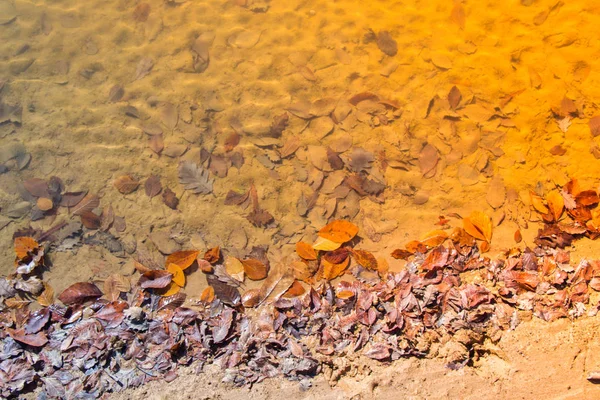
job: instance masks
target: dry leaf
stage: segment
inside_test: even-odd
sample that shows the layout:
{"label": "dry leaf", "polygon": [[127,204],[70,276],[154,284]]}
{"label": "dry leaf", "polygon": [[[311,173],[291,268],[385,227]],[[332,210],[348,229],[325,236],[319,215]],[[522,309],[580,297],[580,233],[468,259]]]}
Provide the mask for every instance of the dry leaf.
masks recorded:
{"label": "dry leaf", "polygon": [[518,229],[517,229],[514,234],[514,239],[517,244],[521,242],[522,240],[522,235],[520,230]]}
{"label": "dry leaf", "polygon": [[492,233],[493,227],[491,218],[484,213],[479,211],[474,211],[469,217],[463,219],[463,228],[467,233],[475,238],[489,242],[491,242],[492,237]]}
{"label": "dry leaf", "polygon": [[252,280],[261,280],[267,277],[268,269],[266,265],[260,261],[256,259],[249,258],[247,259],[241,260],[243,267],[245,273],[248,278]]}
{"label": "dry leaf", "polygon": [[215,264],[221,259],[220,247],[218,246],[215,247],[210,249],[206,251],[203,258],[211,264]]}
{"label": "dry leaf", "polygon": [[326,251],[330,251],[338,249],[341,245],[341,243],[338,243],[330,240],[323,237],[319,236],[313,245],[313,249],[316,250]]}
{"label": "dry leaf", "polygon": [[237,258],[231,256],[227,256],[224,261],[224,265],[226,273],[233,278],[239,282],[244,282],[244,274],[245,268],[243,262]]}
{"label": "dry leaf", "polygon": [[334,279],[344,274],[349,264],[350,258],[347,258],[345,261],[339,264],[335,264],[331,263],[324,259],[321,259],[322,278],[329,281]]}
{"label": "dry leaf", "polygon": [[294,277],[299,280],[303,281],[310,284],[310,280],[314,275],[317,272],[318,266],[316,262],[310,262],[294,261],[291,265],[292,272]]}
{"label": "dry leaf", "polygon": [[298,255],[302,258],[306,260],[315,260],[317,259],[317,255],[315,251],[311,245],[307,243],[303,242],[298,242],[296,245],[296,251]]}
{"label": "dry leaf", "polygon": [[157,294],[164,297],[172,296],[176,294],[181,290],[181,286],[180,286],[174,282],[170,282],[166,287],[160,289],[156,289],[155,292]]}
{"label": "dry leaf", "polygon": [[435,147],[430,144],[426,144],[421,151],[419,155],[419,164],[422,175],[426,178],[430,178],[434,176],[436,172],[436,167],[439,160],[439,156],[438,151]]}
{"label": "dry leaf", "polygon": [[182,269],[176,264],[172,263],[168,263],[166,267],[166,270],[172,274],[172,282],[181,287],[185,287],[185,275]]}
{"label": "dry leaf", "polygon": [[37,301],[41,306],[46,307],[47,307],[54,303],[54,289],[48,284],[47,283],[43,283],[44,287],[44,290],[37,299]]}
{"label": "dry leaf", "polygon": [[244,307],[251,308],[257,306],[260,302],[261,298],[260,291],[259,289],[250,289],[245,292],[241,299],[242,304]]}
{"label": "dry leaf", "polygon": [[548,207],[552,213],[555,221],[558,221],[562,215],[564,208],[564,200],[562,195],[557,190],[553,190],[546,196]]}
{"label": "dry leaf", "polygon": [[213,184],[214,180],[210,178],[209,172],[195,163],[190,161],[182,161],[179,166],[179,180],[186,190],[189,190],[196,194],[210,194],[213,190]]}
{"label": "dry leaf", "polygon": [[186,251],[178,251],[169,255],[166,260],[166,265],[170,264],[174,264],[178,266],[183,270],[184,270],[191,266],[196,260],[199,254],[199,251],[193,250],[188,250]]}
{"label": "dry leaf", "polygon": [[166,188],[163,192],[163,203],[173,210],[177,209],[178,203],[179,205],[179,200],[176,196],[174,192],[169,188]]}
{"label": "dry leaf", "polygon": [[458,106],[462,98],[462,95],[459,89],[455,86],[453,86],[450,91],[447,98],[451,109],[455,111]]}
{"label": "dry leaf", "polygon": [[88,229],[94,230],[99,228],[101,225],[101,221],[102,223],[101,217],[91,211],[86,211],[79,214],[82,224]]}
{"label": "dry leaf", "polygon": [[73,215],[79,215],[84,212],[91,211],[100,205],[100,200],[98,196],[93,194],[88,194],[82,198],[80,202],[79,202],[74,206],[72,211]]}
{"label": "dry leaf", "polygon": [[151,289],[161,289],[167,287],[171,283],[173,275],[169,271],[163,270],[149,270],[140,277],[139,283],[143,289],[153,288]]}
{"label": "dry leaf", "polygon": [[104,293],[107,298],[111,301],[116,301],[120,298],[120,293],[127,293],[131,288],[130,284],[129,279],[119,274],[114,274],[106,278],[104,282]]}
{"label": "dry leaf", "polygon": [[352,223],[348,221],[342,220],[336,220],[323,227],[318,233],[320,237],[327,239],[333,242],[342,244],[351,240],[355,237],[358,232],[358,227]]}
{"label": "dry leaf", "polygon": [[200,301],[204,302],[205,304],[209,304],[213,302],[215,295],[215,294],[214,290],[212,286],[209,286],[205,288],[201,294],[200,299]]}
{"label": "dry leaf", "polygon": [[38,243],[35,239],[25,236],[21,236],[23,237],[18,237],[14,239],[14,249],[16,254],[17,260],[22,260],[28,258],[32,254],[36,252],[39,247]]}
{"label": "dry leaf", "polygon": [[354,257],[357,263],[366,268],[370,270],[378,270],[378,266],[376,258],[370,252],[362,250],[352,250],[352,254]]}
{"label": "dry leaf", "polygon": [[425,245],[430,248],[436,247],[443,243],[448,237],[448,235],[445,231],[441,230],[434,230],[429,232],[422,237],[421,243]]}
{"label": "dry leaf", "polygon": [[97,286],[92,283],[86,282],[79,282],[73,284],[63,291],[57,298],[66,305],[72,305],[86,302],[87,301],[96,299],[102,296],[103,294]]}
{"label": "dry leaf", "polygon": [[139,181],[135,180],[131,175],[123,175],[116,178],[114,182],[114,185],[120,193],[125,194],[129,194],[133,192],[137,189],[139,185]]}
{"label": "dry leaf", "polygon": [[287,298],[292,298],[297,297],[305,293],[307,291],[306,290],[302,284],[297,280],[294,281],[294,282],[282,296],[282,297]]}
{"label": "dry leaf", "polygon": [[162,189],[162,185],[159,177],[155,175],[152,175],[146,180],[145,185],[145,191],[146,195],[152,198],[156,196],[161,193]]}

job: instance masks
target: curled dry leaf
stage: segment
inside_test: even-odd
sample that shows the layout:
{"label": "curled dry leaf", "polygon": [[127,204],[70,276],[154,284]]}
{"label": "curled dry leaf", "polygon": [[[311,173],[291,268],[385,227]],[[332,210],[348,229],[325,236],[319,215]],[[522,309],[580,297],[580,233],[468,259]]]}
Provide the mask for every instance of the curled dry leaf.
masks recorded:
{"label": "curled dry leaf", "polygon": [[248,278],[252,280],[261,280],[267,277],[268,271],[268,267],[263,263],[259,260],[251,258],[242,260],[241,261],[245,273]]}
{"label": "curled dry leaf", "polygon": [[335,220],[328,224],[324,227],[318,233],[321,238],[324,238],[336,243],[342,244],[351,240],[355,237],[358,232],[358,227],[352,223],[348,221],[342,220]]}
{"label": "curled dry leaf", "polygon": [[171,283],[173,275],[169,271],[165,270],[150,270],[142,274],[139,281],[140,286],[144,289],[148,289],[150,288],[155,289],[159,289],[167,287]]}
{"label": "curled dry leaf", "polygon": [[118,177],[114,181],[114,186],[120,193],[125,194],[129,194],[135,191],[139,186],[139,181],[135,180],[131,175],[123,175]]}
{"label": "curled dry leaf", "polygon": [[317,259],[317,255],[315,251],[311,245],[307,243],[301,241],[296,244],[296,251],[298,255],[302,258],[306,260],[315,260]]}
{"label": "curled dry leaf", "polygon": [[479,211],[474,211],[469,217],[463,219],[463,227],[466,232],[474,238],[486,241],[491,243],[493,227],[491,218],[484,213]]}
{"label": "curled dry leaf", "polygon": [[166,264],[174,264],[183,270],[187,269],[189,267],[196,261],[200,251],[192,250],[187,250],[185,251],[178,251],[169,255],[166,260]]}
{"label": "curled dry leaf", "polygon": [[79,282],[70,286],[61,293],[57,298],[66,305],[70,305],[79,304],[83,303],[87,301],[96,299],[102,296],[103,294],[100,290],[95,284],[88,282]]}

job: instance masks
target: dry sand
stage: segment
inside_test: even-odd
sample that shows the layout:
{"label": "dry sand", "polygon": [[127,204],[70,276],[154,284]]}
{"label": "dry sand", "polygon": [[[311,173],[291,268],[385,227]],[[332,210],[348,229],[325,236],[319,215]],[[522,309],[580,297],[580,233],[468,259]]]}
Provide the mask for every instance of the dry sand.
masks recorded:
{"label": "dry sand", "polygon": [[[295,212],[299,195],[311,191],[301,175],[317,174],[306,146],[330,146],[345,138],[372,153],[389,149],[414,163],[407,170],[387,168],[384,205],[365,198],[339,201],[336,212],[361,205],[355,221],[364,233],[361,247],[387,259],[393,269],[403,265],[389,256],[391,251],[435,228],[438,215],[482,210],[504,222],[495,228],[490,256],[514,246],[513,233],[520,227],[526,244],[531,244],[537,228],[529,206],[528,190],[555,187],[576,176],[585,186],[598,187],[600,164],[593,151],[600,139],[592,137],[587,121],[598,112],[597,98],[600,82],[599,4],[583,1],[527,0],[506,2],[396,1],[223,1],[147,1],[151,9],[146,19],[133,13],[140,2],[125,0],[0,1],[0,80],[7,80],[0,101],[23,106],[22,125],[0,124],[0,148],[21,142],[33,158],[26,169],[0,174],[0,203],[3,213],[20,200],[16,186],[26,178],[60,176],[70,191],[85,188],[102,196],[102,205],[111,204],[116,214],[126,217],[127,229],[120,237],[128,243],[140,243],[156,232],[164,233],[163,246],[204,249],[217,245],[243,253],[255,245],[270,245],[273,257],[289,254],[298,240],[312,241],[325,220],[327,196],[323,196],[306,219]],[[284,391],[297,398],[482,398],[599,398],[598,389],[585,380],[586,373],[600,366],[597,354],[597,320],[561,321],[549,325],[535,320],[504,336],[497,351],[480,360],[476,367],[449,372],[439,360],[406,360],[384,367],[368,363],[356,377],[345,377],[332,390],[322,377],[304,394],[292,383],[272,380],[249,389],[231,389],[218,384],[218,373],[186,376],[170,384],[157,383],[120,396],[124,398],[197,398],[200,387],[207,398],[276,398]],[[353,111],[351,120],[321,140],[304,120],[293,115],[278,144],[298,136],[302,146],[295,156],[267,168],[275,152],[257,146],[274,119],[293,103],[332,98],[341,102],[365,90],[400,104],[399,117],[386,126]],[[241,170],[231,167],[226,178],[216,178],[212,195],[200,196],[184,191],[176,176],[179,159],[197,159],[201,147],[222,155],[224,140],[232,133],[231,118],[239,119],[245,132],[237,149],[244,151],[245,163]],[[44,276],[58,293],[70,283],[90,279],[100,280],[114,272],[133,274],[132,263],[101,248],[84,246],[76,251],[51,253],[52,268]],[[150,201],[141,189],[123,197],[111,183],[126,172],[141,180],[155,173],[182,199],[177,212],[166,207],[158,196]],[[265,229],[252,226],[238,207],[222,205],[228,190],[245,191],[254,181],[263,208],[275,215],[276,227]],[[13,272],[12,233],[30,224],[28,216],[12,221],[0,230],[0,274]],[[214,35],[208,67],[202,73],[194,71],[192,44],[202,35]],[[417,159],[427,142],[438,150],[440,157],[434,176],[424,178]],[[398,44],[397,56],[386,56],[374,42],[364,43],[367,32],[388,31]],[[550,109],[559,110],[565,96],[573,100],[580,114],[561,129]],[[143,125],[160,124],[166,148],[160,157],[150,149]],[[600,255],[598,242],[580,241],[572,259]],[[461,89],[463,110],[452,114],[446,97],[453,85]],[[494,210],[486,200],[491,187],[508,192],[508,199]],[[205,285],[201,274],[191,275],[185,292],[196,297]],[[153,60],[150,73],[138,80],[135,75],[144,59]],[[124,87],[124,96],[114,103],[108,100],[114,84]],[[33,222],[34,227],[47,229],[66,215]],[[127,105],[138,109],[139,119],[125,114]],[[553,156],[550,150],[559,144],[565,152]]]}

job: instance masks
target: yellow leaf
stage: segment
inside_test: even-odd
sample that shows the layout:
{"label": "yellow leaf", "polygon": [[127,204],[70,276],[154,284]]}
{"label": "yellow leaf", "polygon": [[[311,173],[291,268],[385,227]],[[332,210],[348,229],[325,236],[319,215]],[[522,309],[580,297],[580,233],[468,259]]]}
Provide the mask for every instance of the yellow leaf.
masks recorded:
{"label": "yellow leaf", "polygon": [[474,211],[469,217],[463,219],[463,227],[466,232],[470,235],[477,239],[483,240],[489,242],[491,241],[493,227],[492,223],[491,218],[484,213],[480,211]]}
{"label": "yellow leaf", "polygon": [[539,196],[532,192],[530,192],[530,196],[531,204],[535,210],[542,214],[547,214],[549,211],[548,207],[545,205],[543,199]]}
{"label": "yellow leaf", "polygon": [[244,267],[242,261],[235,257],[227,256],[224,261],[225,270],[229,275],[240,282],[244,282]]}
{"label": "yellow leaf", "polygon": [[557,190],[549,192],[547,196],[548,207],[552,213],[555,221],[558,221],[562,215],[564,207],[564,198]]}
{"label": "yellow leaf", "polygon": [[191,266],[196,260],[199,254],[199,251],[193,250],[189,250],[185,251],[178,251],[169,255],[166,260],[166,265],[172,264],[176,264],[183,270],[184,270]]}
{"label": "yellow leaf", "polygon": [[172,264],[168,264],[166,269],[173,275],[172,280],[172,282],[181,287],[185,286],[185,275],[183,271],[177,264],[171,263]]}
{"label": "yellow leaf", "polygon": [[341,243],[338,243],[330,240],[323,237],[319,236],[313,245],[313,249],[317,250],[328,251],[332,251],[338,249],[341,245]]}

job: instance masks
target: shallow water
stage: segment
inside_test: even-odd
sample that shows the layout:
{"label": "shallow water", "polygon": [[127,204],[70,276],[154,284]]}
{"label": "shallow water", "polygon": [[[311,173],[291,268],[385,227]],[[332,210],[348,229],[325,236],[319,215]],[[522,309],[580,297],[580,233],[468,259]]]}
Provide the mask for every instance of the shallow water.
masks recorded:
{"label": "shallow water", "polygon": [[[351,218],[361,229],[362,247],[387,260],[393,269],[402,263],[389,257],[391,251],[437,227],[438,216],[483,210],[497,222],[491,252],[499,252],[513,244],[514,230],[521,229],[526,243],[532,241],[529,190],[547,191],[576,177],[589,186],[598,184],[598,139],[593,136],[588,122],[597,112],[599,38],[595,35],[600,7],[583,2],[530,1],[521,3],[422,1],[288,1],[284,2],[222,1],[146,1],[63,1],[29,2],[0,0],[0,79],[5,83],[0,95],[1,104],[17,107],[0,127],[1,161],[9,171],[0,175],[2,275],[13,272],[12,234],[28,226],[45,231],[63,221],[78,220],[63,208],[34,222],[20,186],[27,179],[60,177],[69,192],[86,189],[102,197],[98,212],[109,206],[127,222],[125,231],[107,230],[129,251],[142,247],[165,254],[179,248],[205,249],[217,246],[243,257],[255,246],[268,246],[271,260],[283,260],[300,240],[312,242],[317,231],[330,219]],[[111,252],[107,245],[66,244],[51,254],[52,266],[44,276],[58,293],[71,282],[103,279],[115,272],[130,276],[134,271],[127,251]],[[210,154],[211,160],[203,162],[214,180],[211,194],[193,194],[178,181],[178,166],[183,160],[199,164]],[[255,226],[246,218],[251,210],[224,204],[228,191],[246,192],[254,182],[260,206],[275,218],[267,227]],[[160,195],[151,199],[144,193],[144,181],[151,175],[160,176],[163,187],[172,189],[180,201],[177,211],[166,207]],[[368,180],[362,189],[386,186],[377,197],[337,187],[355,173]],[[134,193],[123,195],[114,187],[114,180],[127,173],[142,183]],[[185,292],[196,296],[205,283],[202,274],[191,275]],[[273,120],[287,111],[290,122],[282,132],[272,133]],[[339,154],[344,166],[335,172],[327,158],[327,146]],[[309,198],[319,192],[315,206],[305,213],[301,197]],[[389,36],[398,46],[394,56],[387,46],[377,44]],[[447,97],[454,86],[460,91],[460,101],[451,105]],[[225,149],[235,131],[241,140],[231,152]],[[165,146],[160,155],[153,149],[160,131]],[[579,247],[582,255],[597,252],[587,243]],[[297,152],[281,156],[297,140]],[[235,168],[236,157],[243,153],[243,166]]]}

